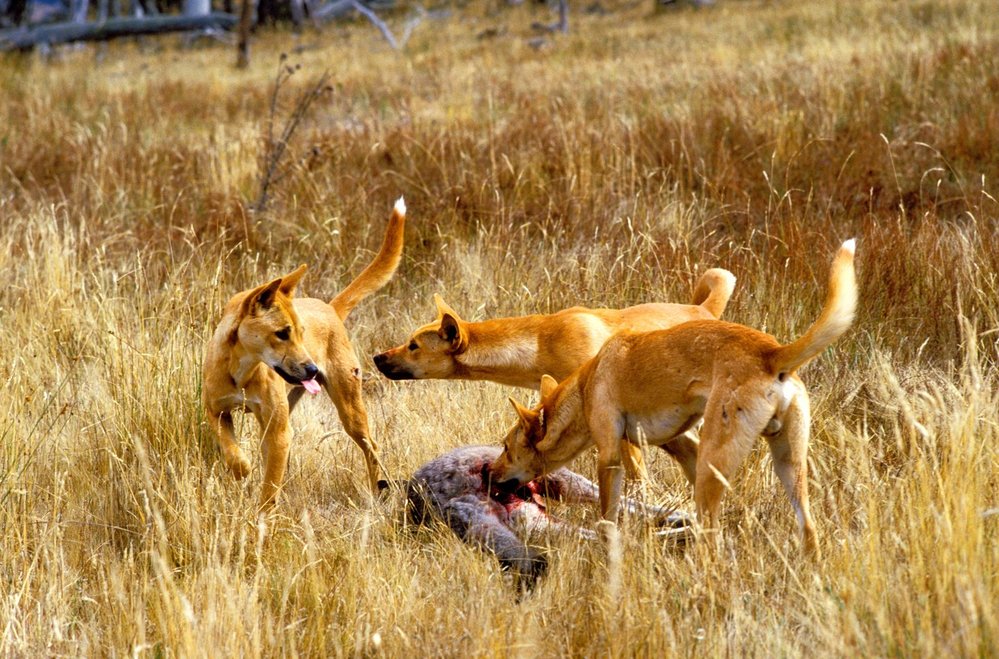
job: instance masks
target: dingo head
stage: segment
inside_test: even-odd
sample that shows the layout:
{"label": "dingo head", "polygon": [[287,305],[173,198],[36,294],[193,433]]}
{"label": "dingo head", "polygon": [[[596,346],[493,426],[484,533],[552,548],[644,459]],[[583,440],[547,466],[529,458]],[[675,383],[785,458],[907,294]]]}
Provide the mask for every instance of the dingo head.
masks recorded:
{"label": "dingo head", "polygon": [[406,343],[374,356],[373,360],[379,371],[389,378],[395,380],[418,379],[442,379],[454,376],[459,366],[456,357],[467,349],[468,341],[468,333],[464,322],[458,315],[438,294],[434,298],[438,314],[437,320],[414,331]]}
{"label": "dingo head", "polygon": [[293,298],[295,289],[308,268],[303,264],[293,272],[273,280],[249,292],[240,307],[235,339],[248,352],[271,368],[290,384],[315,384],[314,380],[319,370],[304,347],[303,338],[303,328],[293,306]]}
{"label": "dingo head", "polygon": [[509,430],[503,441],[504,450],[492,464],[491,469],[493,480],[502,487],[515,487],[528,482],[561,465],[552,461],[547,449],[551,444],[546,414],[553,412],[550,405],[552,394],[557,387],[556,381],[546,374],[541,381],[541,403],[534,408],[526,408],[510,397],[510,401],[518,416],[518,423]]}

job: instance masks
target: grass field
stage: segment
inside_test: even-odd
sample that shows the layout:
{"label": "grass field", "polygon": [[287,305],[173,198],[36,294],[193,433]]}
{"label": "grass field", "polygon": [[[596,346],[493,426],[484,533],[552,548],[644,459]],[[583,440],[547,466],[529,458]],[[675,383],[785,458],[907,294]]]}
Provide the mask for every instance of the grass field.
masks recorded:
{"label": "grass field", "polygon": [[[175,37],[0,60],[0,653],[9,656],[654,656],[989,656],[999,652],[999,514],[999,410],[999,15],[992,0],[785,2],[719,0],[714,7],[654,12],[651,4],[605,4],[608,15],[591,14],[573,4],[572,32],[532,47],[531,20],[553,20],[544,7],[470,5],[419,25],[402,53],[392,52],[366,22],[303,34],[264,31],[254,43],[252,67],[236,70],[234,48],[216,44],[184,49]],[[725,498],[725,549],[712,559],[702,547],[665,547],[637,520],[625,520],[620,593],[608,591],[603,549],[570,538],[549,537],[551,572],[532,595],[520,602],[494,560],[438,528],[415,531],[400,524],[399,500],[365,501],[363,461],[326,401],[298,406],[288,483],[276,514],[258,524],[259,462],[253,418],[237,421],[257,470],[243,483],[226,473],[199,402],[202,349],[229,295],[308,262],[304,293],[329,299],[372,257],[398,195],[410,206],[404,261],[392,283],[356,309],[347,326],[367,369],[364,397],[391,478],[405,478],[424,461],[460,444],[498,442],[515,417],[506,397],[531,401],[537,394],[486,383],[390,382],[376,375],[369,358],[432,319],[436,291],[468,319],[655,300],[686,301],[700,271],[721,265],[739,277],[726,317],[792,340],[818,315],[833,250],[846,238],[857,237],[860,304],[854,329],[801,373],[812,393],[811,493],[824,555],[818,564],[800,556],[793,518],[761,441]],[[282,88],[274,119],[280,127],[301,91],[328,69],[331,83],[297,129],[266,209],[249,211],[259,191],[274,78],[282,51],[300,68]],[[634,495],[692,509],[691,491],[668,456],[648,453],[652,483]],[[562,507],[556,513],[592,526],[597,510]],[[589,451],[574,466],[593,477]],[[407,16],[387,17],[397,31]]]}

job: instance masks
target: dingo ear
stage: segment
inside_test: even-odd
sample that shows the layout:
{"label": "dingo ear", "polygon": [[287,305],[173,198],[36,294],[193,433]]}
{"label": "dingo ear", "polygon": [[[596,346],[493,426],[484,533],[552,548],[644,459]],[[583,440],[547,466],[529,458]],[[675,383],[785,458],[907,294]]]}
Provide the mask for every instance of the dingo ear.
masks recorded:
{"label": "dingo ear", "polygon": [[455,316],[449,313],[445,313],[440,320],[440,327],[437,334],[445,341],[451,344],[451,353],[459,353],[464,351],[467,345],[467,330],[464,328],[461,320]]}
{"label": "dingo ear", "polygon": [[247,297],[243,303],[241,311],[244,316],[252,315],[257,310],[265,310],[270,308],[273,304],[274,298],[282,283],[282,278],[277,278],[253,290]]}
{"label": "dingo ear", "polygon": [[558,382],[551,376],[546,374],[542,376],[540,384],[540,391],[541,399],[543,400],[547,399],[558,385]]}
{"label": "dingo ear", "polygon": [[279,289],[281,292],[290,297],[294,295],[295,290],[307,270],[307,264],[303,264],[290,273],[281,277]]}
{"label": "dingo ear", "polygon": [[447,304],[439,294],[434,294],[434,301],[438,314],[438,318],[442,318],[446,315],[450,315],[458,321],[462,323],[462,320],[455,310]]}
{"label": "dingo ear", "polygon": [[526,434],[529,439],[533,435],[532,431],[539,419],[539,415],[530,409],[520,405],[514,398],[508,398],[518,415],[520,423]]}

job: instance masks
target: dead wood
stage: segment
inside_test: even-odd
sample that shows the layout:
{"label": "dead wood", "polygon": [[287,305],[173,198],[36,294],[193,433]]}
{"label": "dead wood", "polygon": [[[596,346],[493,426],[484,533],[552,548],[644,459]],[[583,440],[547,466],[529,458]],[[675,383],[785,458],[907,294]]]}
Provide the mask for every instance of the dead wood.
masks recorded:
{"label": "dead wood", "polygon": [[208,29],[230,30],[238,20],[231,14],[217,12],[200,16],[157,16],[113,18],[102,21],[83,23],[71,22],[47,24],[23,28],[0,30],[0,52],[19,50],[29,50],[40,45],[51,45],[81,41],[104,41],[124,37]]}

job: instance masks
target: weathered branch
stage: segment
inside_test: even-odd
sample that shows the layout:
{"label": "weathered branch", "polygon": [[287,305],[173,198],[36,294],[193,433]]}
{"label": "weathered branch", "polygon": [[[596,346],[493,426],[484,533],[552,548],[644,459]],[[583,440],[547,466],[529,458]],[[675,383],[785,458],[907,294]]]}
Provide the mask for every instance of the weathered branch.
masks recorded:
{"label": "weathered branch", "polygon": [[112,18],[104,21],[89,23],[56,23],[23,28],[0,30],[0,52],[16,50],[27,50],[41,44],[58,44],[79,41],[105,41],[121,37],[156,34],[212,28],[228,30],[235,26],[237,20],[234,15],[222,13],[213,13],[202,16],[153,16],[138,18]]}
{"label": "weathered branch", "polygon": [[356,0],[352,0],[355,10],[367,18],[380,31],[391,47],[395,50],[399,50],[399,45],[391,31],[385,23],[370,9]]}
{"label": "weathered branch", "polygon": [[320,6],[310,8],[310,15],[314,21],[318,24],[324,21],[333,20],[349,14],[353,9],[353,0],[333,0]]}
{"label": "weathered branch", "polygon": [[[323,6],[316,8],[311,17],[318,23],[338,18],[355,11],[359,13],[370,21],[381,33],[392,48],[396,50],[400,50],[400,44],[384,21],[382,21],[372,9],[358,0],[332,0]],[[394,3],[386,3],[389,7]]]}

